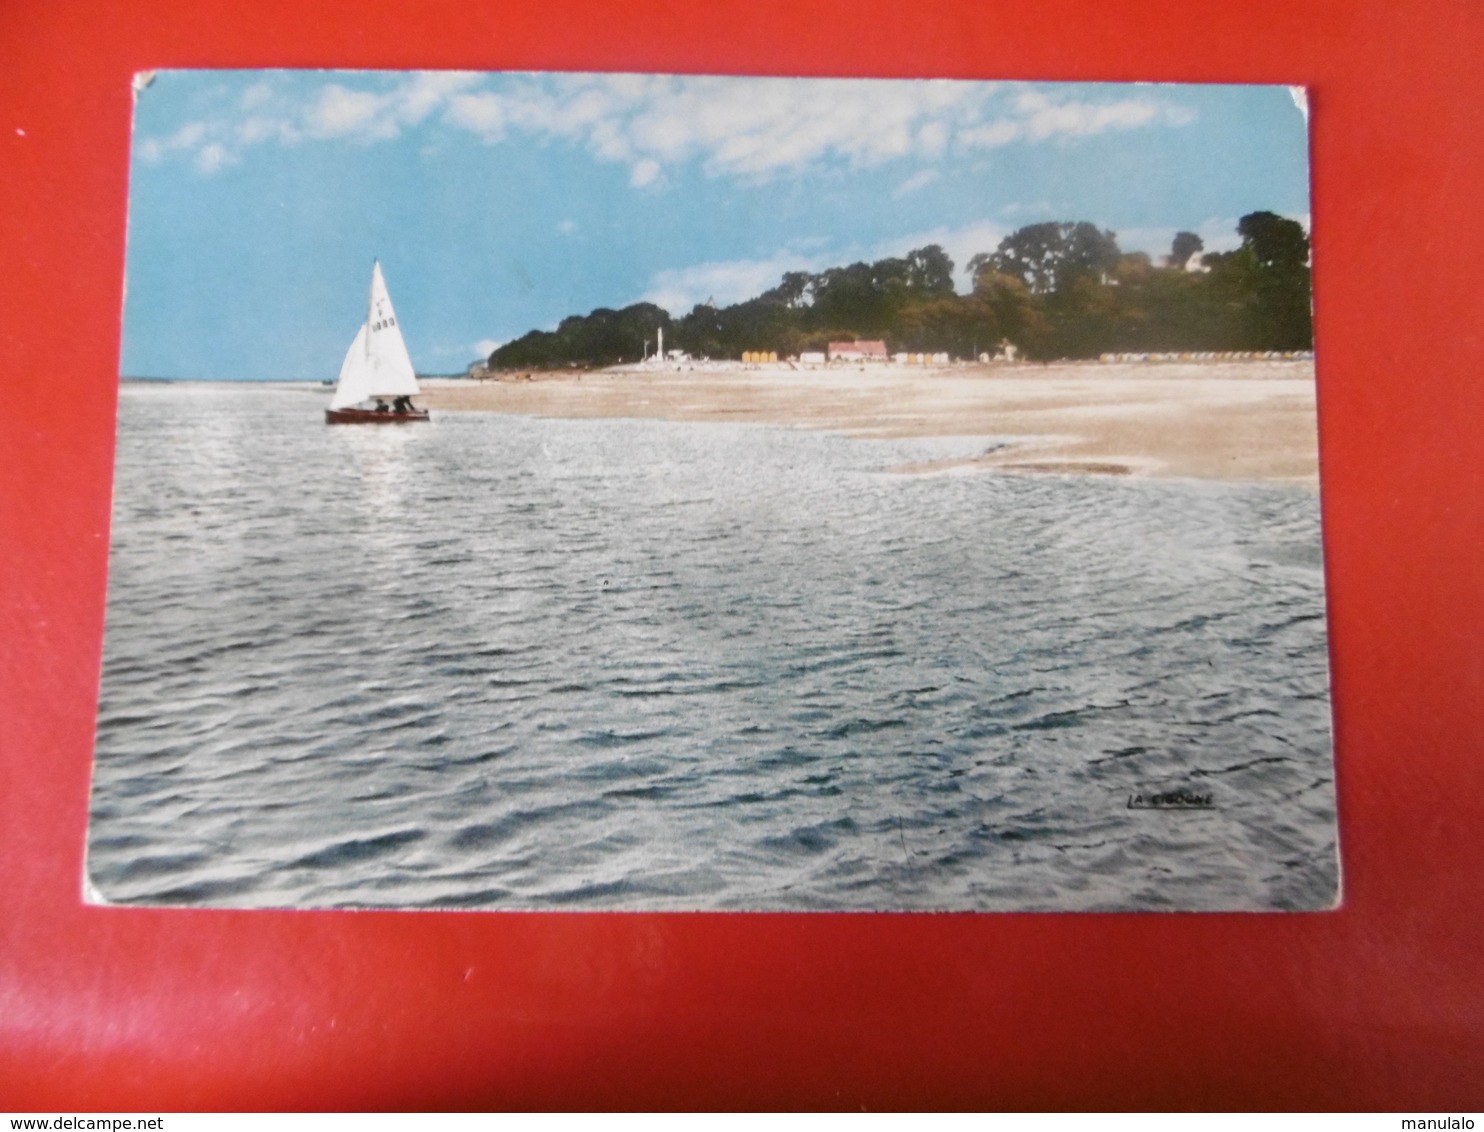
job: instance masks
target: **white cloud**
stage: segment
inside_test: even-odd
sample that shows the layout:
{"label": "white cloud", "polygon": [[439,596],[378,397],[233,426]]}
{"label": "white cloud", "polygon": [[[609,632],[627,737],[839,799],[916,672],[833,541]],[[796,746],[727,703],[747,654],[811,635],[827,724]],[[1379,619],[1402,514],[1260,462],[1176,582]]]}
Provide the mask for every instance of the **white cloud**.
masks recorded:
{"label": "white cloud", "polygon": [[1001,119],[968,128],[959,132],[959,140],[963,147],[969,149],[992,149],[1020,140],[1024,135],[1024,130],[1019,123],[1006,119]]}
{"label": "white cloud", "polygon": [[347,88],[338,84],[332,84],[322,90],[319,98],[306,115],[307,132],[313,137],[328,138],[359,134],[365,139],[389,139],[401,132],[394,114],[387,113],[392,96]]}
{"label": "white cloud", "polygon": [[140,145],[140,157],[146,161],[152,163],[173,152],[193,149],[200,144],[207,132],[206,123],[197,121],[188,123],[166,138],[147,138]]}
{"label": "white cloud", "polygon": [[939,227],[891,238],[874,246],[866,258],[874,260],[891,256],[902,256],[912,250],[935,244],[940,245],[953,261],[957,289],[962,293],[970,289],[971,283],[967,271],[968,261],[976,254],[993,251],[1008,233],[1008,229],[989,221],[982,221],[953,228]]}
{"label": "white cloud", "polygon": [[497,95],[487,92],[459,94],[451,99],[445,117],[450,123],[480,135],[486,142],[495,143],[505,138],[506,114],[504,101]]}
{"label": "white cloud", "polygon": [[1001,207],[1000,214],[1009,217],[1031,214],[1042,215],[1050,214],[1054,209],[1050,201],[1042,200],[1032,203],[1012,202]]}
{"label": "white cloud", "polygon": [[651,159],[646,158],[639,161],[631,168],[630,184],[637,188],[641,188],[652,184],[660,177],[661,169],[659,163]]}
{"label": "white cloud", "polygon": [[189,148],[195,145],[204,137],[206,130],[205,124],[201,122],[193,122],[184,126],[174,135],[164,143],[170,149]]}
{"label": "white cloud", "polygon": [[243,146],[249,146],[269,139],[275,136],[282,136],[286,124],[266,117],[252,117],[243,121],[239,126],[237,132],[237,139]]}
{"label": "white cloud", "polygon": [[[1179,229],[1172,227],[1155,227],[1151,228],[1133,228],[1117,231],[1119,246],[1125,251],[1144,251],[1155,260],[1170,253],[1174,236]],[[1239,217],[1209,217],[1190,230],[1202,238],[1204,252],[1229,252],[1241,246],[1241,238],[1237,231]],[[1309,215],[1292,216],[1309,232]]]}
{"label": "white cloud", "polygon": [[272,87],[266,82],[257,82],[242,93],[240,101],[241,108],[245,110],[251,110],[261,106],[272,99]]}
{"label": "white cloud", "polygon": [[655,275],[641,300],[657,304],[678,317],[687,313],[697,304],[710,300],[718,306],[725,306],[752,298],[778,285],[785,272],[800,270],[815,271],[824,265],[819,258],[784,249],[767,259],[720,261],[661,271]]}
{"label": "white cloud", "polygon": [[734,79],[713,77],[578,76],[561,85],[532,84],[508,95],[487,95],[502,108],[501,121],[518,128],[584,141],[599,159],[629,163],[634,185],[653,183],[655,168],[695,159],[708,175],[760,180],[833,161],[855,170],[901,159],[934,161],[956,144],[966,151],[1154,126],[1178,126],[1193,120],[1191,112],[1151,93],[1105,101],[1065,98],[1035,87],[931,80]]}
{"label": "white cloud", "polygon": [[1091,136],[1114,130],[1129,130],[1153,125],[1180,126],[1195,120],[1191,110],[1143,93],[1136,97],[1103,102],[1061,98],[1041,89],[1024,88],[1012,99],[1003,116],[959,132],[959,141],[967,149],[990,149],[1020,141],[1034,142]]}
{"label": "white cloud", "polygon": [[[1170,255],[1174,236],[1179,229],[1172,227],[1145,227],[1116,230],[1116,236],[1120,249],[1125,252],[1145,252],[1157,263],[1160,257]],[[1222,250],[1213,245],[1204,232],[1197,232],[1202,238],[1207,250]]]}
{"label": "white cloud", "polygon": [[564,219],[558,225],[558,231],[564,234],[571,234],[576,230],[577,226],[573,220],[569,219]]}
{"label": "white cloud", "polygon": [[479,79],[477,75],[459,72],[433,72],[414,75],[387,91],[379,93],[351,88],[333,82],[321,90],[319,98],[306,113],[306,131],[312,136],[325,138],[351,136],[363,141],[382,140],[397,137],[404,128],[418,124]]}
{"label": "white cloud", "polygon": [[940,175],[936,169],[924,169],[905,180],[893,190],[892,195],[895,200],[921,189],[939,179]]}
{"label": "white cloud", "polygon": [[667,160],[698,156],[708,174],[763,178],[825,160],[838,161],[856,169],[904,157],[933,158],[942,152],[953,127],[973,118],[990,95],[990,87],[977,84],[925,81],[710,79],[687,80],[677,90],[650,101],[635,118],[632,135],[636,148]]}
{"label": "white cloud", "polygon": [[917,137],[917,144],[923,155],[927,157],[936,157],[942,154],[946,149],[950,134],[948,126],[941,122],[930,122],[919,129]]}
{"label": "white cloud", "polygon": [[722,307],[752,298],[778,285],[786,271],[818,272],[828,267],[897,256],[933,244],[941,246],[954,261],[960,292],[969,289],[966,271],[968,260],[977,253],[993,251],[1008,232],[1003,226],[985,221],[953,228],[941,227],[890,238],[870,247],[828,247],[820,240],[803,241],[765,258],[710,262],[685,268],[662,271],[655,275],[642,299],[661,306],[677,317],[689,312],[696,304],[709,300]]}
{"label": "white cloud", "polygon": [[408,123],[420,122],[444,105],[449,98],[479,82],[481,76],[472,72],[424,72],[416,75],[411,82],[400,88],[397,109],[398,114]]}
{"label": "white cloud", "polygon": [[[267,79],[253,84],[238,98],[237,119],[194,124],[204,131],[194,139],[144,139],[139,152],[148,160],[216,144],[227,162],[245,147],[273,140],[290,145],[308,139],[347,139],[367,144],[394,139],[409,129],[434,123],[498,144],[518,137],[583,145],[599,161],[625,164],[634,188],[663,186],[667,170],[692,162],[708,176],[760,181],[825,165],[852,170],[898,161],[933,163],[946,154],[1089,136],[1103,132],[1185,124],[1194,116],[1164,95],[1142,91],[1131,97],[1070,96],[1039,86],[938,80],[795,79],[636,75],[503,75],[496,86],[485,76],[457,71],[411,74],[388,86],[383,76],[337,75],[296,105]],[[919,168],[917,188],[927,183],[927,168]]]}
{"label": "white cloud", "polygon": [[222,145],[215,143],[210,143],[198,151],[195,160],[197,166],[203,173],[214,173],[225,165],[232,163],[235,159]]}
{"label": "white cloud", "polygon": [[1038,140],[1058,135],[1075,136],[1088,136],[1105,132],[1111,129],[1129,129],[1148,124],[1160,113],[1160,106],[1150,99],[1134,99],[1099,105],[1076,101],[1054,104],[1042,96],[1037,98],[1038,105],[1027,115],[1025,126],[1028,137]]}
{"label": "white cloud", "polygon": [[481,358],[486,358],[495,350],[505,343],[501,340],[486,338],[475,343],[469,348],[476,355]]}
{"label": "white cloud", "polygon": [[186,124],[169,137],[142,139],[138,151],[144,160],[154,162],[173,152],[188,152],[199,170],[209,173],[238,160],[244,150],[271,141],[292,145],[308,139],[346,139],[366,143],[389,140],[418,125],[480,79],[477,75],[458,72],[427,72],[405,77],[385,89],[373,90],[353,85],[357,80],[351,76],[324,84],[307,100],[294,101],[268,78],[248,86],[237,99],[233,114]]}

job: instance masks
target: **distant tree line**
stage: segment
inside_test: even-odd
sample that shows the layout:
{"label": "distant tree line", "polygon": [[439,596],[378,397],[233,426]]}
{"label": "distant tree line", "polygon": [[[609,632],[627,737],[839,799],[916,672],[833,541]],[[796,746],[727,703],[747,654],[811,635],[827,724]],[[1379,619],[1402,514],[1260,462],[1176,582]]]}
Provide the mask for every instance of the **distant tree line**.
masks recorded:
{"label": "distant tree line", "polygon": [[994,251],[973,256],[967,265],[974,283],[969,295],[955,293],[953,260],[936,244],[896,257],[809,273],[786,272],[779,285],[747,301],[723,307],[700,303],[678,320],[652,302],[565,318],[554,332],[534,331],[495,350],[488,359],[492,368],[548,368],[638,361],[663,327],[667,349],[681,349],[695,357],[738,358],[744,350],[776,351],[781,358],[824,348],[830,340],[884,339],[891,352],[944,352],[970,358],[1010,342],[1024,356],[1037,360],[1090,358],[1105,353],[1199,351],[1283,351],[1312,349],[1309,240],[1300,224],[1269,211],[1242,216],[1237,229],[1242,244],[1232,252],[1203,254],[1198,271],[1186,269],[1204,251],[1201,237],[1187,231],[1176,234],[1169,256],[1158,266],[1144,252],[1123,253],[1113,233],[1086,222],[1045,222],[1024,227],[1002,240]]}

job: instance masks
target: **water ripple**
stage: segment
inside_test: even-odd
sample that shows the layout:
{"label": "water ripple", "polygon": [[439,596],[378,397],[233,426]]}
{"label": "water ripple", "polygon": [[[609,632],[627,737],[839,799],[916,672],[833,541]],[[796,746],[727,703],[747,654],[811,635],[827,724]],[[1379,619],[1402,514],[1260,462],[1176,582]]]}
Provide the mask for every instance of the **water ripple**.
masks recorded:
{"label": "water ripple", "polygon": [[[1303,488],[1064,477],[901,477],[882,470],[931,455],[948,442],[872,441],[762,426],[447,415],[414,429],[326,429],[318,389],[126,384],[121,397],[113,552],[88,858],[92,882],[114,902],[229,906],[774,909],[1260,909],[1328,907],[1338,884],[1317,500]],[[1207,811],[1130,810],[1130,796],[1182,789],[1214,795]]]}

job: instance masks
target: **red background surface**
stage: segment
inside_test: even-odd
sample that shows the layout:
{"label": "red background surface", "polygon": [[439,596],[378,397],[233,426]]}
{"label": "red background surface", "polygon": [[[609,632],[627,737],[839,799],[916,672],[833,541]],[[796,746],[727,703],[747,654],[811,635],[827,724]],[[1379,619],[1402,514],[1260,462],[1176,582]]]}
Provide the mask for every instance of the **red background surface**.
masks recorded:
{"label": "red background surface", "polygon": [[[1484,9],[1474,0],[1102,0],[763,0],[540,3],[58,2],[0,3],[0,926],[0,1107],[15,1110],[505,1106],[1152,1107],[1481,1109],[1484,1105],[1484,853],[1484,520],[1484,224]],[[715,915],[284,913],[85,908],[79,897],[104,602],[124,242],[131,73],[142,68],[270,66],[532,69],[1306,83],[1312,90],[1319,395],[1345,901],[1338,913],[1290,915]]]}

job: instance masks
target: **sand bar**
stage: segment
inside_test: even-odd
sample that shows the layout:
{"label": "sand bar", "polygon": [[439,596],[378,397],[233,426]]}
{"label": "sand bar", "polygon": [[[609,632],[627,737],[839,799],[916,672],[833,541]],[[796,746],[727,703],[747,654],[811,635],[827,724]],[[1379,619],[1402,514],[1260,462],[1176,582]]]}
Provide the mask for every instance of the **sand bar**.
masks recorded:
{"label": "sand bar", "polygon": [[900,467],[898,471],[923,474],[985,470],[1100,474],[1317,483],[1317,427],[1313,362],[968,365],[937,368],[882,366],[796,370],[783,366],[537,372],[482,381],[426,380],[422,401],[435,410],[472,410],[571,418],[640,417],[682,421],[739,421],[819,428],[861,437],[983,437],[1007,442],[980,456]]}

